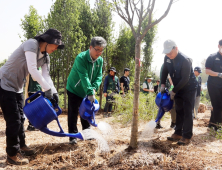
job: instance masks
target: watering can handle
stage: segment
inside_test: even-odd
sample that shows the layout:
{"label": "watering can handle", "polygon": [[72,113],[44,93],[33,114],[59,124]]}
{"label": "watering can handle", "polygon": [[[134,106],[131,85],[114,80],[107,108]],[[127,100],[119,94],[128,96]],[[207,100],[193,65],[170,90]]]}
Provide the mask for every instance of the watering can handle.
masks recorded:
{"label": "watering can handle", "polygon": [[39,94],[40,92],[43,97],[45,94],[45,93],[41,91],[38,91],[25,100],[25,105],[29,104],[28,101]]}

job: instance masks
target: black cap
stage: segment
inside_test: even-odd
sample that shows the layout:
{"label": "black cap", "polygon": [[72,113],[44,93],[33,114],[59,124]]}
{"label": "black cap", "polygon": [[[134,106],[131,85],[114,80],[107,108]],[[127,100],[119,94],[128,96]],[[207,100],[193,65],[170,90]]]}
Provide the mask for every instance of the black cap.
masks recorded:
{"label": "black cap", "polygon": [[49,44],[54,44],[58,45],[58,49],[63,49],[64,47],[64,45],[61,39],[62,39],[62,37],[61,32],[55,29],[48,29],[46,32],[38,36],[34,37],[37,41],[38,40],[42,39]]}
{"label": "black cap", "polygon": [[130,71],[130,69],[129,68],[125,68],[124,71],[125,74],[125,71]]}
{"label": "black cap", "polygon": [[197,72],[202,73],[201,68],[200,67],[196,67],[195,66],[194,71],[199,71]]}
{"label": "black cap", "polygon": [[108,71],[110,71],[108,72],[112,71],[116,73],[116,71],[115,67],[111,67]]}

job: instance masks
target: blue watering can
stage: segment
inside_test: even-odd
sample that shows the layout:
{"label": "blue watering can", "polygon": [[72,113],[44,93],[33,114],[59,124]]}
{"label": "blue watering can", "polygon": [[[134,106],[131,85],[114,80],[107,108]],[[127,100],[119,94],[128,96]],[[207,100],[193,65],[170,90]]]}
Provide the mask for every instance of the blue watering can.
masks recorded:
{"label": "blue watering can", "polygon": [[[60,137],[69,137],[78,138],[82,140],[84,140],[84,138],[82,134],[80,133],[73,134],[69,133],[64,133],[64,132],[59,122],[58,117],[62,112],[62,111],[58,105],[57,103],[54,107],[52,104],[48,99],[43,96],[45,95],[43,92],[39,91],[37,92],[28,98],[26,99],[24,108],[23,109],[24,112],[26,116],[34,127],[47,134]],[[52,120],[56,120],[60,129],[60,132],[53,131],[47,128],[47,126]],[[28,103],[28,101],[38,95],[38,94],[42,94],[39,97],[32,101],[33,102]]]}
{"label": "blue watering can", "polygon": [[157,122],[163,117],[164,113],[170,111],[172,109],[173,105],[173,100],[170,99],[170,95],[168,95],[168,90],[166,89],[165,88],[165,92],[162,94],[160,91],[157,95],[155,100],[156,104],[159,108],[158,114],[156,119],[155,122]]}
{"label": "blue watering can", "polygon": [[93,126],[97,127],[97,124],[95,122],[95,115],[98,111],[100,107],[98,101],[95,99],[94,103],[92,103],[87,99],[89,98],[85,97],[82,102],[80,106],[79,111],[81,118],[82,118],[86,120]]}

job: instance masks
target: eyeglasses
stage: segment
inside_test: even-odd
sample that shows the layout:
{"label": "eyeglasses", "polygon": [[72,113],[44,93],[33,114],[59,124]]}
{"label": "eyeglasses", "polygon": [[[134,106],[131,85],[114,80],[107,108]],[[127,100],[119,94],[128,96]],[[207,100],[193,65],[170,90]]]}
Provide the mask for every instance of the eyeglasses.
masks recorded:
{"label": "eyeglasses", "polygon": [[93,47],[97,53],[103,53],[104,52],[104,48],[101,52],[99,49],[96,49]]}

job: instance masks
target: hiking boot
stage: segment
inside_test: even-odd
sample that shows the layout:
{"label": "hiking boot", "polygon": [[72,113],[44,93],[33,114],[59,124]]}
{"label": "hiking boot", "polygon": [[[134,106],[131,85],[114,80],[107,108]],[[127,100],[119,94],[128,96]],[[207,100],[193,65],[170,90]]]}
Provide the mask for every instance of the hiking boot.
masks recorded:
{"label": "hiking boot", "polygon": [[157,123],[155,128],[158,129],[159,129],[163,128],[160,123]]}
{"label": "hiking boot", "polygon": [[175,134],[174,133],[171,137],[167,137],[167,140],[174,141],[179,141],[182,137],[182,136]]}
{"label": "hiking boot", "polygon": [[73,145],[77,144],[77,139],[74,139],[70,140],[69,144]]}
{"label": "hiking boot", "polygon": [[36,153],[36,149],[32,149],[25,145],[25,147],[24,145],[21,149],[20,147],[21,152],[23,152],[26,156],[30,156]]}
{"label": "hiking boot", "polygon": [[39,129],[37,129],[33,126],[32,125],[28,125],[27,130],[30,131],[37,131]]}
{"label": "hiking boot", "polygon": [[6,161],[8,164],[19,165],[25,165],[29,163],[29,160],[27,158],[23,158],[23,155],[22,157],[21,153],[18,152],[15,156],[11,156],[7,155],[7,157]]}
{"label": "hiking boot", "polygon": [[178,141],[177,144],[180,145],[188,145],[189,144],[191,139],[187,139],[183,137],[183,138]]}
{"label": "hiking boot", "polygon": [[170,128],[175,128],[176,124],[176,123],[171,122]]}

